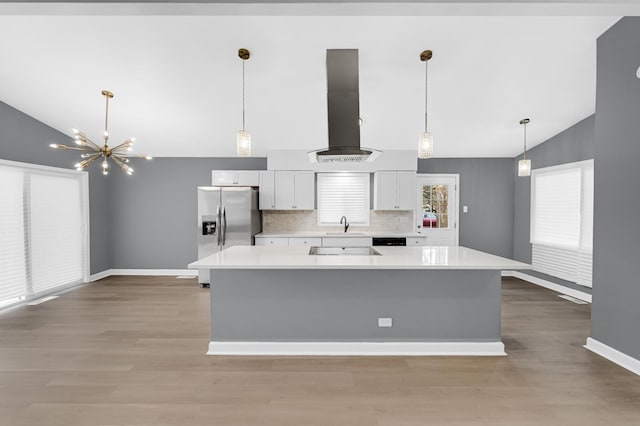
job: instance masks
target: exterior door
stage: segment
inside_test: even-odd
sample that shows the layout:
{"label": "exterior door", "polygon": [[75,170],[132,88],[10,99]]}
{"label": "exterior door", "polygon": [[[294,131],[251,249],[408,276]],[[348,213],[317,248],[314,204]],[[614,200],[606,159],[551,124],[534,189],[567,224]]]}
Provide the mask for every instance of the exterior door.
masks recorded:
{"label": "exterior door", "polygon": [[417,174],[417,226],[422,234],[427,235],[427,245],[448,246],[455,246],[459,245],[458,212],[459,198],[458,191],[459,174]]}

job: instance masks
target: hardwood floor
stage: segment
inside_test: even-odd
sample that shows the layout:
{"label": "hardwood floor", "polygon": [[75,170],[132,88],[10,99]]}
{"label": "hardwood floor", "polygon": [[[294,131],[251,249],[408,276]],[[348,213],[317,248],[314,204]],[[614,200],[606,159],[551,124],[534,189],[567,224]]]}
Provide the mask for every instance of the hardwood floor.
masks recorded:
{"label": "hardwood floor", "polygon": [[581,347],[590,333],[590,305],[577,305],[557,297],[557,293],[514,279],[503,279],[503,335],[509,357],[214,357],[205,355],[209,334],[209,312],[208,289],[200,289],[195,281],[170,277],[111,277],[68,293],[41,305],[20,307],[0,315],[0,426],[89,426],[302,425],[378,425],[382,426],[419,425],[640,425],[640,378]]}

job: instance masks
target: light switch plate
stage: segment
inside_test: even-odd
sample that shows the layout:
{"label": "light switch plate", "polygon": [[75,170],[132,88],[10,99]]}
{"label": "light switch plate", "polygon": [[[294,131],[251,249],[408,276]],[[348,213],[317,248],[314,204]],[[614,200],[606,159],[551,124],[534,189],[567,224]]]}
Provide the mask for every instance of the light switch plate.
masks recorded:
{"label": "light switch plate", "polygon": [[468,213],[468,206],[466,205],[464,206],[463,207],[463,213]]}

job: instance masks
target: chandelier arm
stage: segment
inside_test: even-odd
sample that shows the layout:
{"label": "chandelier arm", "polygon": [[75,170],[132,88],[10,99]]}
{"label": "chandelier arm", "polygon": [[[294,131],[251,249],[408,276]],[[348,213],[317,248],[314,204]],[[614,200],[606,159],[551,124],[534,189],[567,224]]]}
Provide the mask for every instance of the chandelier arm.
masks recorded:
{"label": "chandelier arm", "polygon": [[134,143],[130,140],[132,139],[127,139],[126,141],[112,148],[111,147],[111,151],[115,151],[119,149],[125,149],[131,146]]}
{"label": "chandelier arm", "polygon": [[87,143],[90,146],[97,151],[100,151],[102,148],[91,140],[85,136],[81,138],[82,141]]}
{"label": "chandelier arm", "polygon": [[111,157],[113,160],[125,173],[130,174],[133,172],[133,169],[122,161],[118,155],[112,155]]}
{"label": "chandelier arm", "polygon": [[64,145],[60,144],[53,144],[52,148],[66,150],[88,151],[94,151],[94,149],[87,147],[80,146],[80,147]]}
{"label": "chandelier arm", "polygon": [[81,170],[86,168],[87,167],[98,159],[102,157],[102,154],[98,153],[81,162],[79,167]]}

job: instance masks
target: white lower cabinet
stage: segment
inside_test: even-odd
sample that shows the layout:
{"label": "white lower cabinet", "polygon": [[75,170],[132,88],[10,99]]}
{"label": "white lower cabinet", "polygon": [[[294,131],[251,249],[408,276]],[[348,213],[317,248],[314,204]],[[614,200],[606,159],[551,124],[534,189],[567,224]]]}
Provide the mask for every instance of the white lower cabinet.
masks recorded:
{"label": "white lower cabinet", "polygon": [[322,238],[318,237],[305,238],[301,237],[289,237],[288,240],[288,246],[322,246]]}
{"label": "white lower cabinet", "polygon": [[372,237],[323,237],[322,240],[322,246],[331,247],[368,247],[372,246]]}
{"label": "white lower cabinet", "polygon": [[428,239],[425,235],[424,237],[407,237],[406,240],[406,245],[409,246],[425,246],[429,245],[428,243]]}
{"label": "white lower cabinet", "polygon": [[289,238],[283,237],[255,237],[255,246],[289,246],[289,241],[288,243]]}

